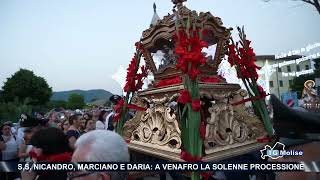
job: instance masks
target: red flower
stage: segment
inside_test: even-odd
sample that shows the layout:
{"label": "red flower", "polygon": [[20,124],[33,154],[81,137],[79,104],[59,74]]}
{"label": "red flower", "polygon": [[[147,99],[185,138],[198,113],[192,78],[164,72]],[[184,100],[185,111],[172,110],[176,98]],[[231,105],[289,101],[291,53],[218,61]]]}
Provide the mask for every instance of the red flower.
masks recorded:
{"label": "red flower", "polygon": [[193,80],[195,80],[200,73],[200,70],[199,70],[195,68],[191,68],[188,74],[189,74],[189,77]]}
{"label": "red flower", "polygon": [[137,62],[135,58],[132,58],[132,60],[130,63],[128,68],[127,69],[126,83],[124,87],[124,91],[127,92],[131,91],[132,92],[136,91],[142,88],[143,84],[143,78],[147,76],[148,73],[147,70],[143,65],[141,68],[141,73],[137,73],[138,69]]}
{"label": "red flower", "polygon": [[183,55],[187,53],[185,52],[187,52],[185,48],[181,46],[177,46],[175,49],[175,53],[179,55]]}
{"label": "red flower", "polygon": [[112,120],[114,121],[118,121],[120,119],[121,115],[121,113],[115,113],[115,114]]}
{"label": "red flower", "polygon": [[192,110],[195,111],[199,111],[201,107],[201,103],[200,99],[196,99],[192,100]]}
{"label": "red flower", "polygon": [[[206,59],[202,53],[202,48],[207,47],[208,47],[208,43],[207,43],[199,38],[198,33],[199,35],[199,29],[195,30],[190,30],[190,34],[194,37],[187,37],[185,31],[179,31],[178,33],[174,35],[174,39],[176,40],[176,44],[175,53],[179,56],[177,60],[177,63],[176,68],[181,70],[183,73],[188,74],[191,79],[195,81],[196,77],[201,73],[198,69],[199,65],[203,65],[206,63]],[[192,65],[191,68],[188,68],[191,62]]]}
{"label": "red flower", "polygon": [[200,42],[200,46],[203,47],[209,48],[208,47],[208,43],[202,40]]}
{"label": "red flower", "polygon": [[258,89],[260,96],[266,96],[266,93],[263,88],[259,85],[258,84]]}
{"label": "red flower", "polygon": [[191,97],[189,91],[185,90],[182,90],[180,93],[180,95],[177,100],[179,102],[183,104],[185,104],[191,102]]}

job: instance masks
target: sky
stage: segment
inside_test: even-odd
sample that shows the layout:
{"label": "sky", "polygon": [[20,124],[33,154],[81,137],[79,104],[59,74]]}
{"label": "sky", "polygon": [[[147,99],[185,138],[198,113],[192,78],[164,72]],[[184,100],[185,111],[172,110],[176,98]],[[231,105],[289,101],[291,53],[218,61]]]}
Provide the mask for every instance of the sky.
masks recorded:
{"label": "sky", "polygon": [[[125,76],[125,69],[129,63],[134,52],[134,43],[140,39],[143,30],[148,28],[153,15],[153,2],[157,4],[157,13],[161,18],[171,12],[173,6],[170,0],[132,0],[128,1],[86,0],[57,0],[53,1],[45,0],[30,0],[26,1],[14,0],[0,0],[0,88],[5,80],[21,68],[32,70],[37,75],[45,78],[54,91],[60,91],[78,89],[86,90],[93,89],[104,89],[114,93],[121,93],[121,86],[112,78],[116,75]],[[320,16],[312,6],[298,1],[286,0],[272,0],[267,3],[262,0],[189,0],[185,3],[189,9],[205,12],[209,11],[215,16],[221,17],[225,27],[233,27],[233,37],[237,35],[236,26],[245,26],[248,39],[252,40],[252,45],[257,55],[273,55],[303,47],[320,41]]]}

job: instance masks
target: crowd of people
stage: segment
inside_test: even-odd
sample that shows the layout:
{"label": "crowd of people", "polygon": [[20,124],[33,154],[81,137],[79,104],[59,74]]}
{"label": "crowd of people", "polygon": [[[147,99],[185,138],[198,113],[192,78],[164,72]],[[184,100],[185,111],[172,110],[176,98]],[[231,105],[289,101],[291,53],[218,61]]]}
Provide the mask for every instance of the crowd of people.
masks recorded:
{"label": "crowd of people", "polygon": [[[114,132],[114,125],[112,120],[114,113],[111,109],[103,109],[95,107],[84,111],[77,110],[75,111],[65,111],[61,109],[56,109],[47,114],[47,118],[43,113],[37,113],[33,115],[22,114],[18,123],[14,124],[10,122],[6,122],[1,125],[0,148],[0,161],[11,162],[90,162],[129,162],[129,157],[128,148],[126,143],[121,136]],[[111,172],[38,172],[29,171],[18,173],[0,173],[0,180],[23,179],[24,180],[43,179],[47,180],[54,179],[109,179],[116,180],[125,179],[127,175],[125,172],[109,173]],[[109,99],[115,104],[120,100],[120,96],[114,95]]]}

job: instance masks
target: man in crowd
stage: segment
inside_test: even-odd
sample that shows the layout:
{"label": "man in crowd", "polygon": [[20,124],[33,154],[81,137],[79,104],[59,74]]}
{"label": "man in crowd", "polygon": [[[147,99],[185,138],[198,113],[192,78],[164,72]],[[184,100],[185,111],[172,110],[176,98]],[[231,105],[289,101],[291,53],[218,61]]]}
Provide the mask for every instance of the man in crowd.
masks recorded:
{"label": "man in crowd", "polygon": [[[38,119],[34,117],[24,114],[21,115],[20,124],[21,128],[23,131],[22,135],[24,140],[24,141],[21,145],[19,151],[19,156],[22,161],[31,161],[30,157],[29,156],[29,151],[31,150],[32,146],[31,144],[30,146],[30,141],[33,134],[40,130],[42,128],[41,124],[41,120]],[[20,130],[19,128],[18,132]]]}
{"label": "man in crowd", "polygon": [[[94,130],[96,131],[91,131],[83,135],[76,141],[75,148],[76,148],[72,157],[72,162],[129,162],[130,158],[129,156],[127,144],[126,143],[121,136],[116,133],[111,131],[99,130]],[[127,176],[127,172],[97,172],[85,171],[79,172],[71,172],[68,177],[73,180],[79,179],[86,180],[96,179],[109,180],[124,180]]]}
{"label": "man in crowd", "polygon": [[[16,164],[19,160],[18,154],[20,145],[21,145],[22,140],[13,135],[11,130],[12,124],[11,122],[6,122],[2,124],[0,128],[1,129],[0,142],[0,159],[1,161],[12,162],[16,162]],[[20,176],[19,175],[18,173],[1,173],[0,171],[0,179],[16,179]]]}
{"label": "man in crowd", "polygon": [[[115,114],[115,112],[113,111],[111,112],[110,112],[106,118],[105,125],[107,130],[112,130],[110,131],[114,130],[113,118]],[[121,96],[117,95],[114,95],[110,97],[109,100],[111,102],[115,105],[121,100]]]}

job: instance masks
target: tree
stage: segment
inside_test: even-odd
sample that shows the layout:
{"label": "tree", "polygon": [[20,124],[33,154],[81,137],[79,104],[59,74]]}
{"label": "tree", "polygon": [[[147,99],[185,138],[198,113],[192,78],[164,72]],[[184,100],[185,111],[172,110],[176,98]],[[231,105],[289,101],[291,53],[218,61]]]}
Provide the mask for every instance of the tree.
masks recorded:
{"label": "tree", "polygon": [[112,102],[107,100],[104,104],[105,107],[111,107],[112,103]]}
{"label": "tree", "polygon": [[73,109],[80,109],[84,107],[85,105],[84,98],[83,96],[79,94],[73,93],[72,95],[71,93],[68,99],[68,103],[67,104],[68,108]]}
{"label": "tree", "polygon": [[[32,106],[27,104],[28,102],[26,101],[22,103],[18,102],[17,98],[15,101],[5,103],[5,102],[0,103],[0,118],[2,122],[9,121],[17,122],[21,114],[24,113],[31,114],[33,108]],[[1,121],[0,123],[1,125]]]}
{"label": "tree", "polygon": [[2,94],[2,98],[3,98],[5,102],[11,102],[15,101],[16,98],[19,104],[23,104],[26,100],[28,105],[42,105],[46,104],[49,100],[52,94],[52,90],[49,86],[44,78],[35,75],[32,71],[25,69],[21,69],[15,73],[9,78],[7,78],[7,80],[2,88],[3,89]]}
{"label": "tree", "polygon": [[62,108],[66,109],[67,108],[67,104],[68,104],[66,101],[62,100],[53,100],[48,103],[48,107],[51,109],[56,108]]}
{"label": "tree", "polygon": [[[309,4],[315,7],[319,14],[320,14],[320,0],[298,0],[303,2]],[[270,0],[263,0],[266,2],[272,1]],[[297,0],[292,0],[295,1],[299,1]]]}

